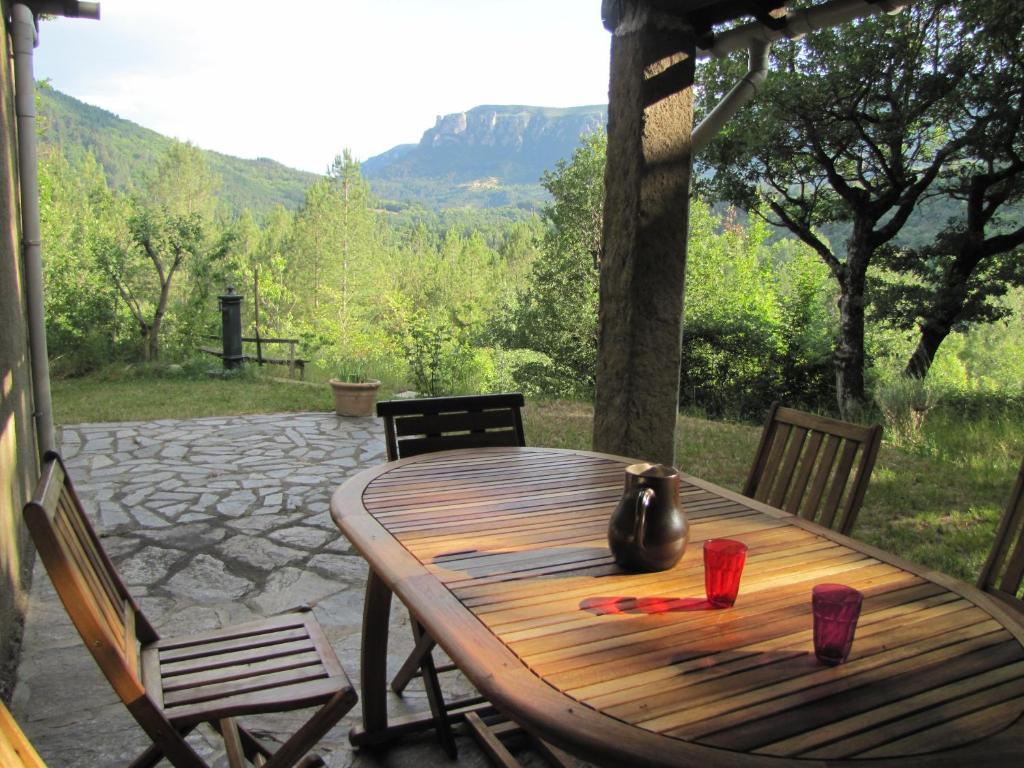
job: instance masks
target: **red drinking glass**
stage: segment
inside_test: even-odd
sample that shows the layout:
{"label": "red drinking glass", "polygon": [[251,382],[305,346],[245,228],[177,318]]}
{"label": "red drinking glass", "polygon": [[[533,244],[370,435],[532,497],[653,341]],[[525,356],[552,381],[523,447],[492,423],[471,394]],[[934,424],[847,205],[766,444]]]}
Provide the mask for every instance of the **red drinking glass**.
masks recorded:
{"label": "red drinking glass", "polygon": [[748,548],[742,542],[726,539],[712,539],[704,542],[703,550],[705,571],[705,582],[707,599],[713,606],[721,608],[732,606],[735,602]]}
{"label": "red drinking glass", "polygon": [[850,652],[858,619],[861,611],[863,596],[858,590],[844,585],[827,583],[816,585],[812,591],[813,630],[815,654],[819,661],[831,667],[845,662]]}

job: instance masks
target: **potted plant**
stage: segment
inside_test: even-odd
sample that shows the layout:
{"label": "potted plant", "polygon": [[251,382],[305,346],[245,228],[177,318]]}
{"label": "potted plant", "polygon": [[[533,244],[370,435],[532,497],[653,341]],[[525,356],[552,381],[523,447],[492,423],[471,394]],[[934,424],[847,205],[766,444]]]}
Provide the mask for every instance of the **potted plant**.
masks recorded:
{"label": "potted plant", "polygon": [[339,416],[362,417],[373,415],[378,390],[381,382],[375,379],[369,379],[361,372],[342,372],[337,377],[329,380],[333,395],[335,411]]}

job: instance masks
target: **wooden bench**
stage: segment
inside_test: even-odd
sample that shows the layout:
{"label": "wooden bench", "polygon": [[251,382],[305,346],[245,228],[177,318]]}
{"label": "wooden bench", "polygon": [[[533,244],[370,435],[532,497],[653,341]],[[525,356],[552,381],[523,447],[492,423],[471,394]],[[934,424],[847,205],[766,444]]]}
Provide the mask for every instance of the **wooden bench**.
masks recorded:
{"label": "wooden bench", "polygon": [[[311,361],[294,356],[299,339],[279,338],[266,338],[258,337],[242,337],[241,342],[246,343],[256,343],[256,356],[242,355],[241,360],[248,362],[255,362],[260,365],[269,364],[289,366],[289,378],[294,378],[294,372],[298,370],[300,380],[304,380],[304,366]],[[287,357],[268,357],[262,354],[262,344],[288,344],[288,350]],[[219,358],[223,358],[223,350],[202,345],[199,350],[204,353],[213,355]],[[208,335],[206,338],[220,340],[220,336]]]}

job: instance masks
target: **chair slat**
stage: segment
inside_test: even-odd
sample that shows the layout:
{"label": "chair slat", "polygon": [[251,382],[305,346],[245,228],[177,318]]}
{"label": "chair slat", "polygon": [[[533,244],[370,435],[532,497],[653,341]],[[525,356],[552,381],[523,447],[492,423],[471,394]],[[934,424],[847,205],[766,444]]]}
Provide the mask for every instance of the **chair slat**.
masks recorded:
{"label": "chair slat", "polygon": [[823,436],[822,432],[813,432],[807,441],[804,460],[800,464],[800,468],[792,484],[788,500],[783,508],[794,514],[798,514],[801,503],[804,499],[808,483],[822,444]]}
{"label": "chair slat", "polygon": [[184,649],[195,646],[241,638],[260,636],[276,631],[293,630],[307,626],[306,611],[298,610],[261,619],[197,633],[187,636],[162,638],[152,645],[160,649],[162,653],[167,654],[176,649]]}
{"label": "chair slat", "polygon": [[832,527],[838,510],[852,470],[854,460],[859,447],[856,443],[848,441],[843,444],[841,456],[833,474],[831,486],[827,499],[820,512],[819,522],[827,527]]}
{"label": "chair slat", "polygon": [[443,414],[413,415],[395,418],[396,433],[400,438],[410,435],[438,435],[455,432],[479,432],[496,429],[513,429],[515,425],[514,414],[507,409],[487,411],[469,411],[461,413]]}
{"label": "chair slat", "polygon": [[4,768],[46,768],[41,758],[26,737],[1,700],[0,703],[0,765]]}
{"label": "chair slat", "polygon": [[[247,692],[201,702],[169,706],[165,710],[175,723],[186,724],[206,721],[227,713],[244,714],[250,712],[270,711],[279,712],[302,708],[322,702],[325,697],[334,695],[338,690],[338,682],[334,679],[322,679],[290,685],[283,685],[258,691]],[[356,702],[356,695],[352,690],[342,714]]]}
{"label": "chair slat", "polygon": [[452,450],[462,448],[489,447],[507,447],[517,445],[517,439],[513,431],[498,431],[463,435],[448,435],[437,437],[410,438],[399,441],[401,457],[407,457],[444,450]]}
{"label": "chair slat", "polygon": [[320,664],[320,656],[314,650],[301,653],[292,653],[254,662],[248,662],[172,675],[165,675],[162,689],[165,693],[199,686],[241,679],[252,675],[283,671]]}
{"label": "chair slat", "polygon": [[[804,499],[801,509],[813,511],[818,508],[825,493],[832,472],[832,468],[841,442],[835,435],[825,435],[824,440],[824,445],[814,465],[811,475],[811,487]],[[814,515],[804,511],[802,515],[807,519],[812,519]]]}
{"label": "chair slat", "polygon": [[1000,520],[995,539],[988,558],[979,575],[978,582],[979,588],[993,593],[1018,609],[1024,612],[1024,598],[1021,594],[1024,577],[1024,462],[1022,462],[1005,511]]}
{"label": "chair slat", "polygon": [[88,603],[102,620],[108,632],[116,640],[121,651],[125,651],[125,629],[123,609],[123,600],[118,596],[109,594],[104,586],[103,580],[92,565],[71,528],[65,515],[61,514],[54,520],[54,529],[56,536],[65,552],[69,565],[73,565],[75,577],[85,585]]}
{"label": "chair slat", "polygon": [[801,428],[794,428],[791,432],[782,463],[778,471],[774,490],[767,498],[767,504],[781,508],[791,486],[791,482],[805,445],[808,430]]}
{"label": "chair slat", "polygon": [[840,420],[806,412],[791,408],[779,406],[774,417],[777,421],[799,427],[834,435],[842,439],[863,442],[872,428]]}
{"label": "chair slat", "polygon": [[294,669],[277,670],[266,672],[259,672],[229,680],[212,680],[208,683],[175,690],[164,690],[165,707],[171,709],[176,706],[189,705],[277,688],[283,684],[294,685],[323,679],[328,676],[319,662]]}
{"label": "chair slat", "polygon": [[776,424],[772,426],[769,448],[754,498],[764,501],[768,498],[778,476],[778,469],[781,463],[791,430],[790,424]]}
{"label": "chair slat", "polygon": [[803,412],[772,403],[743,493],[751,497],[848,534],[861,505],[881,438],[881,428],[877,426],[862,426]]}
{"label": "chair slat", "polygon": [[252,647],[242,647],[234,651],[204,654],[173,662],[166,663],[161,656],[161,670],[165,679],[175,675],[203,670],[211,670],[240,663],[271,659],[278,656],[286,656],[310,651],[314,648],[307,636],[291,642],[283,642],[278,644]]}
{"label": "chair slat", "polygon": [[505,408],[519,410],[525,405],[525,399],[521,393],[499,393],[493,394],[400,399],[378,402],[377,407],[378,416],[389,418],[412,414],[431,414],[460,411]]}
{"label": "chair slat", "polygon": [[172,662],[212,656],[224,653],[239,652],[255,652],[260,648],[293,641],[303,641],[307,635],[305,628],[300,626],[295,628],[275,629],[273,631],[222,640],[216,639],[206,643],[167,648],[161,647],[161,661],[165,666]]}
{"label": "chair slat", "polygon": [[88,568],[99,580],[112,605],[116,608],[119,614],[123,616],[123,609],[122,602],[124,597],[123,590],[119,589],[107,567],[103,557],[99,553],[88,528],[83,515],[77,513],[75,506],[76,501],[71,498],[69,494],[63,494],[60,500],[58,519],[67,524],[73,533],[75,540],[88,562]]}

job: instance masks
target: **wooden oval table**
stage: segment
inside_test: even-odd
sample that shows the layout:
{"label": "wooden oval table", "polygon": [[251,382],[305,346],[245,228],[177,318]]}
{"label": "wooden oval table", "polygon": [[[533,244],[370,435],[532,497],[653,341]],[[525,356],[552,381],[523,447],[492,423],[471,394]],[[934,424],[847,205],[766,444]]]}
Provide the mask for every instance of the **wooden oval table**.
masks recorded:
{"label": "wooden oval table", "polygon": [[[335,521],[370,565],[364,618],[361,678],[365,740],[388,732],[385,669],[389,604],[393,592],[488,700],[534,735],[599,764],[669,766],[1008,766],[1024,762],[1024,630],[1021,616],[974,588],[691,476],[683,476],[682,500],[691,524],[690,545],[676,568],[656,574],[625,574],[612,562],[606,539],[608,519],[622,491],[624,458],[585,452],[530,448],[496,448],[433,453],[366,470],[337,489],[330,506]],[[849,662],[836,667],[821,666],[812,652],[810,588],[820,582],[844,582],[866,596]],[[750,549],[735,607],[713,610],[704,599],[701,541],[721,537],[739,539]]]}

